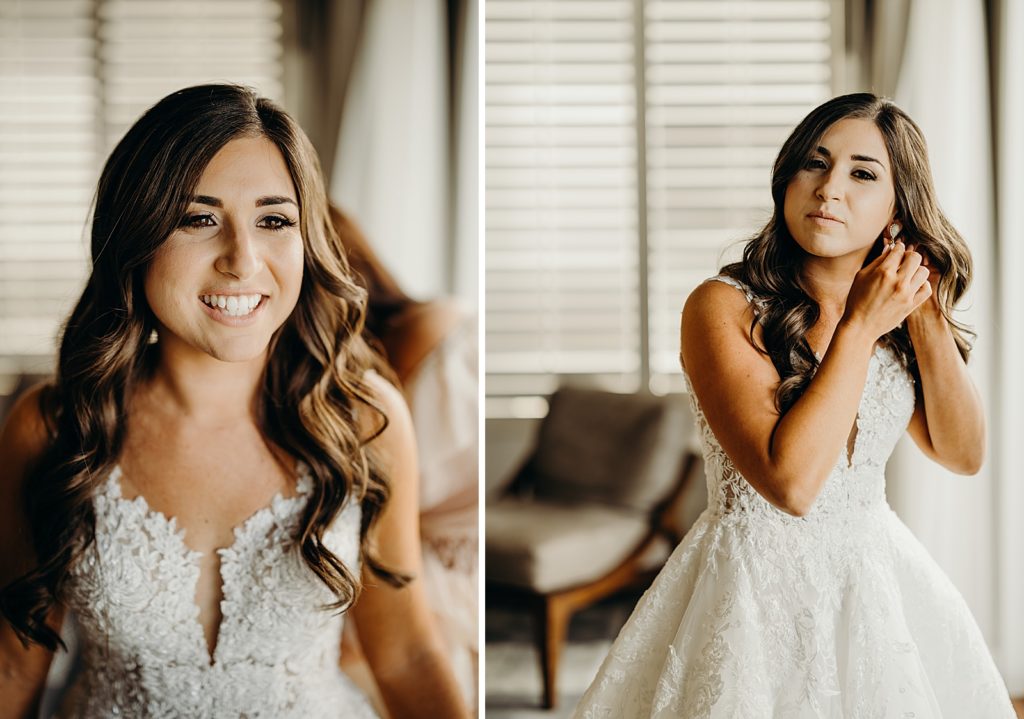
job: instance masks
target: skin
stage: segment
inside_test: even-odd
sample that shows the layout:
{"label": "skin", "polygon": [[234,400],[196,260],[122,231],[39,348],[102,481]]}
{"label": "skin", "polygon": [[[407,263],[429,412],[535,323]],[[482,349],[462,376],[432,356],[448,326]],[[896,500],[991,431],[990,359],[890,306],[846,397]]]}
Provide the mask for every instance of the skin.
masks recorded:
{"label": "skin", "polygon": [[[834,124],[821,138],[819,149],[788,185],[784,205],[784,219],[793,238],[808,253],[801,271],[812,296],[821,306],[821,317],[807,334],[811,346],[823,360],[804,394],[781,417],[773,406],[779,377],[770,360],[756,350],[748,335],[753,313],[742,293],[724,283],[706,282],[689,296],[683,312],[681,330],[682,360],[712,430],[741,474],[767,500],[785,512],[801,517],[810,511],[835,463],[852,449],[858,408],[876,341],[906,319],[921,369],[921,385],[908,432],[927,455],[952,471],[969,474],[979,469],[984,451],[984,422],[980,398],[957,351],[949,326],[941,314],[934,296],[938,277],[921,254],[899,241],[865,268],[863,264],[875,242],[888,240],[888,227],[895,219],[895,196],[890,161],[881,133],[871,121],[847,118]],[[809,216],[823,210],[839,219],[835,222]]]}
{"label": "skin", "polygon": [[[195,599],[209,653],[215,652],[220,624],[221,577],[216,549],[232,545],[234,528],[272,501],[275,494],[295,495],[295,460],[261,435],[254,410],[271,337],[295,308],[302,280],[303,242],[298,223],[297,195],[281,153],[263,137],[232,140],[212,159],[199,182],[196,197],[181,226],[163,243],[145,277],[145,294],[158,321],[160,359],[153,377],[130,397],[124,452],[120,458],[122,493],[128,498],[143,495],[151,509],[177,519],[189,548],[202,554]],[[394,590],[364,569],[364,592],[349,614],[363,640],[366,656],[392,717],[468,717],[418,581]],[[408,409],[398,390],[373,372],[365,376],[374,397],[390,419],[389,427],[368,445],[390,477],[393,495],[370,535],[385,565],[403,573],[417,575],[420,566],[416,450]],[[29,716],[41,690],[51,655],[37,646],[25,651],[5,623],[0,629],[0,718]],[[46,447],[36,390],[31,392],[17,405],[0,437],[3,499],[16,497],[29,465]],[[248,326],[229,326],[213,318],[198,297],[203,294],[229,294],[239,290],[266,296]],[[0,553],[7,557],[30,556],[17,501],[0,503],[0,542],[18,551]],[[358,414],[359,432],[368,437],[376,428],[377,414],[368,410]],[[0,568],[3,583],[24,571],[9,559]]]}

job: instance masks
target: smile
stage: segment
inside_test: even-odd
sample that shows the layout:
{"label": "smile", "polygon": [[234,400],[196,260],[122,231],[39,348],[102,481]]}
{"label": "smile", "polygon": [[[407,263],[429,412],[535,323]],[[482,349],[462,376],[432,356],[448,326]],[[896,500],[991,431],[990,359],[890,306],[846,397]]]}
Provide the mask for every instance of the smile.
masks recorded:
{"label": "smile", "polygon": [[257,293],[238,295],[201,295],[199,299],[209,315],[220,322],[234,326],[241,324],[246,324],[257,315],[266,303],[267,296]]}

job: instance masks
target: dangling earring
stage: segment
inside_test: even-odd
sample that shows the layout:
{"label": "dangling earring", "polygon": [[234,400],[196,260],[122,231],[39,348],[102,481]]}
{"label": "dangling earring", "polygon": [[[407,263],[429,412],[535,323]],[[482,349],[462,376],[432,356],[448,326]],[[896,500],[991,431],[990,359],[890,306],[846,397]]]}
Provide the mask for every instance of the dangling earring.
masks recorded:
{"label": "dangling earring", "polygon": [[890,248],[894,247],[896,242],[896,237],[901,230],[900,223],[894,222],[888,227],[890,237],[889,242]]}

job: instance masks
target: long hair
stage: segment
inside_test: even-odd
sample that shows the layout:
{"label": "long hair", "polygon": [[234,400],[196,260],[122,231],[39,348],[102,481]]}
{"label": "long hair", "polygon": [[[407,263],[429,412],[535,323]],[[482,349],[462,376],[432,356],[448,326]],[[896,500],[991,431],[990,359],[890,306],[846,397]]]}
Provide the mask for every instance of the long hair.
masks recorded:
{"label": "long hair", "polygon": [[[770,221],[744,246],[742,260],[722,267],[721,273],[745,283],[758,299],[749,333],[753,344],[770,357],[780,377],[774,402],[781,415],[800,397],[811,380],[818,362],[805,336],[820,316],[820,307],[807,291],[800,274],[806,253],[796,242],[786,226],[784,212],[785,193],[790,181],[806,163],[828,129],[840,119],[853,118],[871,120],[880,131],[890,157],[895,191],[895,210],[904,235],[911,238],[941,274],[936,297],[942,312],[951,327],[959,352],[966,362],[975,333],[952,318],[952,310],[969,286],[972,275],[972,260],[965,242],[938,207],[923,134],[907,114],[891,102],[866,92],[837,97],[812,110],[799,124],[784,143],[774,164],[771,186],[774,208]],[[882,344],[891,347],[920,385],[920,373],[905,322],[881,338]],[[882,247],[876,243],[866,259],[867,264],[877,257]],[[760,323],[763,347],[755,341],[754,330]]]}
{"label": "long hair", "polygon": [[383,341],[387,335],[391,321],[419,302],[406,294],[392,274],[380,259],[355,221],[333,203],[329,207],[329,216],[334,229],[347,252],[348,260],[355,274],[368,293],[365,327],[371,338]]}
{"label": "long hair", "polygon": [[[256,418],[265,437],[310,466],[314,486],[300,520],[297,542],[304,562],[338,598],[328,609],[346,609],[360,592],[360,579],[323,544],[323,534],[348,499],[362,503],[361,555],[370,570],[397,587],[409,579],[382,566],[366,535],[389,497],[389,484],[365,446],[388,422],[362,377],[370,367],[388,373],[361,338],[367,294],[354,281],[338,238],[328,218],[326,195],[319,162],[311,143],[292,118],[272,102],[239,85],[217,84],[185,88],[160,100],[133,125],[112,152],[99,178],[91,227],[92,273],[62,333],[55,380],[42,393],[40,405],[50,431],[50,445],[25,482],[25,505],[37,567],[0,591],[0,608],[24,642],[36,642],[52,650],[62,641],[43,621],[61,595],[69,567],[95,538],[93,495],[116,462],[124,446],[126,406],[137,384],[151,373],[159,347],[148,343],[156,322],[143,291],[144,278],[157,249],[181,223],[206,165],[231,139],[265,136],[281,151],[297,192],[304,251],[304,273],[297,306],[271,339]],[[378,416],[376,434],[360,437],[357,415],[370,409]]]}

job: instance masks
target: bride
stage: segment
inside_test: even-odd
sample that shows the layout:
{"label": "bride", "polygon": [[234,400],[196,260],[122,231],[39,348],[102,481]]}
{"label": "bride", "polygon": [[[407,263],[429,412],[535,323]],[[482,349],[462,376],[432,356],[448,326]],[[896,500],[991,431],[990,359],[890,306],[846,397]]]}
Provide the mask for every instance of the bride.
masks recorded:
{"label": "bride", "polygon": [[64,614],[73,614],[78,630],[81,668],[59,714],[86,719],[105,717],[373,717],[369,703],[338,668],[343,614],[354,622],[388,710],[395,717],[468,717],[425,600],[419,556],[416,454],[408,408],[361,337],[366,296],[353,279],[327,215],[326,197],[315,152],[297,124],[273,103],[235,85],[206,85],[174,92],[146,112],[114,149],[100,177],[92,225],[92,273],[62,335],[56,379],[29,392],[13,410],[0,440],[0,717],[33,717]]}
{"label": "bride", "polygon": [[746,246],[742,258],[690,294],[682,314],[681,359],[702,438],[710,502],[628,620],[573,716],[580,719],[829,717],[1014,718],[1007,692],[963,598],[885,502],[884,464],[905,429],[928,457],[957,473],[974,474],[982,463],[985,439],[983,409],[966,367],[971,333],[950,315],[969,284],[972,264],[966,243],[938,209],[922,133],[908,116],[891,103],[866,93],[838,97],[811,111],[784,143],[772,171],[774,215]]}

